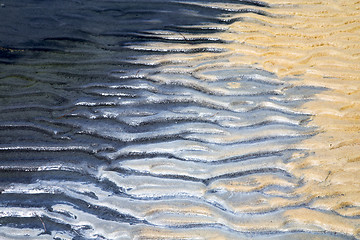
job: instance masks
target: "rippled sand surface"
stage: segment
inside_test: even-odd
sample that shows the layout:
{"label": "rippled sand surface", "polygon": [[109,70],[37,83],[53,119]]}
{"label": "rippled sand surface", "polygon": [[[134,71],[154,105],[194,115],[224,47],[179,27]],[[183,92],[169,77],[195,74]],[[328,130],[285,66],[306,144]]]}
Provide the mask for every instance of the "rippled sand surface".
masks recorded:
{"label": "rippled sand surface", "polygon": [[8,1],[0,10],[0,91],[0,238],[5,239],[360,239],[360,188],[358,178],[360,171],[360,78],[360,1],[285,1],[281,0],[257,1],[90,1],[54,1],[51,6],[47,2],[32,0],[26,6],[20,1]]}

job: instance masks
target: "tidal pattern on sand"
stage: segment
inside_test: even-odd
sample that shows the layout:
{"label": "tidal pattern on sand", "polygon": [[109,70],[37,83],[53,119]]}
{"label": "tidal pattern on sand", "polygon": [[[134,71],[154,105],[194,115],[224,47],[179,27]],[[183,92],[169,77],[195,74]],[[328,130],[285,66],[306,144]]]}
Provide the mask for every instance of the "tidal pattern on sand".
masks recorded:
{"label": "tidal pattern on sand", "polygon": [[358,180],[360,156],[358,136],[359,80],[359,1],[325,1],[320,4],[303,1],[239,1],[109,0],[27,1],[17,1],[5,1],[0,11],[0,162],[0,239],[307,239],[355,239],[360,237],[360,197]]}

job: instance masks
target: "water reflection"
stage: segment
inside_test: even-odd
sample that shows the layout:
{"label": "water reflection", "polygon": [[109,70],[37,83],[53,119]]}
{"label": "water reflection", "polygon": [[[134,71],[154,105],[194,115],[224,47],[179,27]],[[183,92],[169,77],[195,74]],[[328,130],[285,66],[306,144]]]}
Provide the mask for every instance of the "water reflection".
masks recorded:
{"label": "water reflection", "polygon": [[332,239],[358,237],[358,196],[356,177],[358,170],[358,126],[357,105],[358,86],[357,3],[349,1],[327,1],[320,4],[302,1],[288,3],[274,0],[266,3],[257,1],[195,2],[156,1],[144,2],[106,1],[100,3],[73,1],[51,5],[45,2],[33,1],[23,8],[20,2],[5,3],[7,11],[2,15],[1,56],[0,140],[1,162],[1,236],[8,239],[26,236],[35,239],[126,239],[193,238],[206,239],[307,238]]}

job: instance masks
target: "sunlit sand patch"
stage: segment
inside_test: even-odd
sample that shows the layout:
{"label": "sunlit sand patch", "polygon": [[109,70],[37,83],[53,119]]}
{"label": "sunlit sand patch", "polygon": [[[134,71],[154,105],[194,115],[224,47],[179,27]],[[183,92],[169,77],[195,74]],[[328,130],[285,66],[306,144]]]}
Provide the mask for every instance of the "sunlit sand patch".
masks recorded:
{"label": "sunlit sand patch", "polygon": [[249,21],[240,21],[230,25],[230,30],[240,34],[224,33],[223,38],[234,40],[233,51],[242,52],[243,56],[238,55],[230,59],[231,62],[250,64],[274,73],[281,77],[296,77],[301,80],[291,82],[294,86],[298,85],[319,86],[328,89],[315,96],[314,100],[306,103],[301,107],[304,111],[314,115],[308,125],[318,127],[319,134],[302,142],[298,147],[306,149],[311,153],[309,157],[298,158],[287,165],[291,173],[304,181],[304,185],[295,191],[302,196],[312,210],[307,209],[289,210],[287,216],[290,220],[307,226],[329,231],[339,232],[359,237],[359,220],[347,217],[360,216],[360,185],[358,178],[360,171],[360,56],[360,1],[322,1],[318,2],[297,0],[289,2],[285,1],[268,1],[275,6],[282,6],[267,10],[276,14],[287,14],[291,16],[286,18],[270,18],[248,14]]}
{"label": "sunlit sand patch", "polygon": [[240,88],[241,87],[241,83],[237,82],[230,82],[226,84],[228,85],[227,86],[230,88]]}

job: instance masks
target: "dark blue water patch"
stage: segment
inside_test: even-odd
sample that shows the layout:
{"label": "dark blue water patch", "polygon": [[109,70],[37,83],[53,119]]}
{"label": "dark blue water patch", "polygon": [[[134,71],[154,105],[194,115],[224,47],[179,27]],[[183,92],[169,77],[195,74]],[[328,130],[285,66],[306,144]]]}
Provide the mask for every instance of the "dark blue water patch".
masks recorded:
{"label": "dark blue water patch", "polygon": [[[41,46],[44,39],[54,38],[67,39],[75,39],[83,41],[89,41],[89,37],[93,35],[98,35],[110,33],[120,33],[137,32],[149,29],[162,29],[166,26],[177,26],[207,23],[213,23],[218,21],[217,17],[227,11],[223,9],[217,9],[209,7],[190,4],[193,1],[185,1],[181,2],[175,1],[156,0],[146,1],[118,1],[114,0],[104,1],[61,1],[59,0],[50,2],[37,0],[27,1],[25,6],[22,1],[12,1],[4,0],[5,8],[0,8],[0,19],[2,23],[0,30],[0,45],[11,47],[22,46],[33,47],[37,45]],[[225,1],[231,3],[235,3],[241,5],[253,5],[263,7],[268,7],[268,4],[258,1]],[[209,1],[194,1],[200,3],[209,3]],[[131,37],[124,37],[126,38],[131,41]]]}
{"label": "dark blue water patch", "polygon": [[146,221],[138,219],[130,215],[121,213],[109,208],[101,206],[91,204],[81,199],[70,197],[65,194],[58,192],[60,193],[52,193],[30,194],[23,193],[21,194],[9,194],[5,193],[0,195],[1,205],[8,207],[29,207],[27,208],[35,207],[39,208],[40,207],[47,209],[51,213],[51,207],[55,204],[66,204],[74,206],[76,208],[92,214],[96,216],[101,219],[119,222],[125,222],[131,224],[146,223]]}
{"label": "dark blue water patch", "polygon": [[[69,232],[70,234],[75,236],[79,233],[75,231],[70,224],[66,224],[60,223],[57,222],[52,219],[45,216],[34,215],[33,217],[6,217],[0,218],[0,224],[3,226],[13,227],[16,232],[16,229],[26,228],[37,229],[41,229],[44,231],[39,234],[39,238],[41,235],[45,235],[49,234],[53,231],[62,232]],[[28,236],[24,236],[25,238]]]}

